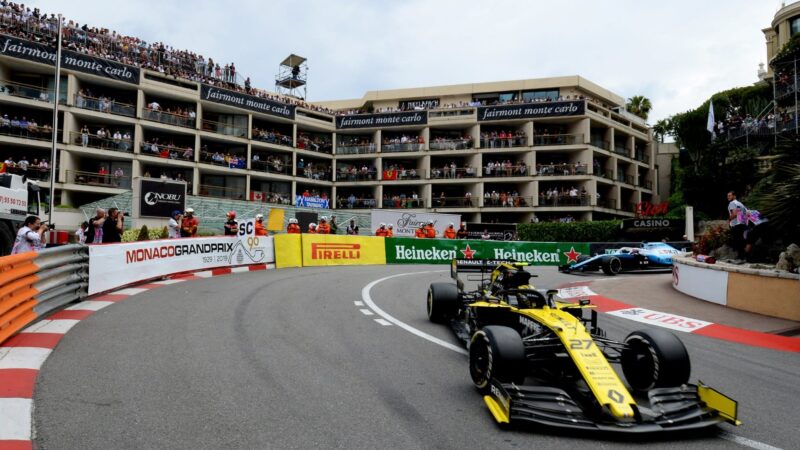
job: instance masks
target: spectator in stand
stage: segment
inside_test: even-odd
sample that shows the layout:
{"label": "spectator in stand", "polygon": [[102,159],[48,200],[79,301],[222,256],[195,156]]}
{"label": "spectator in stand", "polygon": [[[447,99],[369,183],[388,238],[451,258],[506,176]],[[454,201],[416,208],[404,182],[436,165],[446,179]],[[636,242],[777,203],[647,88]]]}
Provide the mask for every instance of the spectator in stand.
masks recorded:
{"label": "spectator in stand", "polygon": [[16,235],[16,239],[10,254],[16,254],[25,253],[31,251],[38,252],[42,247],[43,234],[48,230],[48,226],[42,224],[40,218],[36,216],[28,216],[24,221],[22,226]]}
{"label": "spectator in stand", "polygon": [[186,208],[184,216],[181,221],[181,237],[196,237],[199,223],[198,219],[194,217],[194,212],[193,208]]}
{"label": "spectator in stand", "polygon": [[734,250],[741,256],[745,249],[744,232],[747,228],[747,209],[737,198],[735,191],[729,191],[727,195],[728,204],[729,222]]}
{"label": "spectator in stand", "polygon": [[443,237],[447,239],[455,239],[457,235],[457,233],[455,229],[454,228],[454,224],[450,223],[447,229],[446,228],[443,234]]}
{"label": "spectator in stand", "polygon": [[484,231],[481,235],[481,239],[484,240],[489,240],[491,239],[491,235],[489,234],[488,229],[484,229]]}
{"label": "spectator in stand", "polygon": [[332,215],[331,218],[330,223],[330,227],[331,231],[330,234],[337,234],[339,229],[338,226],[335,215]]}
{"label": "spectator in stand", "polygon": [[236,211],[228,211],[226,216],[228,220],[223,224],[224,230],[224,235],[228,236],[237,235],[238,229],[238,225],[236,219]]}
{"label": "spectator in stand", "polygon": [[180,226],[182,215],[180,210],[174,210],[169,220],[167,225],[168,233],[168,238],[173,239],[181,237]]}
{"label": "spectator in stand", "polygon": [[349,223],[346,230],[347,235],[358,235],[359,233],[359,228],[356,223],[354,219],[350,219]]}
{"label": "spectator in stand", "polygon": [[117,243],[121,242],[121,236],[124,229],[124,215],[116,208],[110,208],[107,217],[102,226],[103,230],[103,243]]}

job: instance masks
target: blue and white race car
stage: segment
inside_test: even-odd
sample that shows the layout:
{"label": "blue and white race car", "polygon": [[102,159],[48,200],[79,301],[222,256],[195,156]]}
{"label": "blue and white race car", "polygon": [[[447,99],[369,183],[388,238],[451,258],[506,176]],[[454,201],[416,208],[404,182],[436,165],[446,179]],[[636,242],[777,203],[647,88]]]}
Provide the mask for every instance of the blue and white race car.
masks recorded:
{"label": "blue and white race car", "polygon": [[628,272],[649,271],[664,271],[671,270],[673,255],[680,254],[679,250],[663,242],[656,242],[652,243],[644,243],[639,247],[624,247],[591,257],[587,256],[579,257],[576,263],[560,266],[559,270],[566,273],[592,271],[601,270],[608,275],[615,275],[624,271]]}

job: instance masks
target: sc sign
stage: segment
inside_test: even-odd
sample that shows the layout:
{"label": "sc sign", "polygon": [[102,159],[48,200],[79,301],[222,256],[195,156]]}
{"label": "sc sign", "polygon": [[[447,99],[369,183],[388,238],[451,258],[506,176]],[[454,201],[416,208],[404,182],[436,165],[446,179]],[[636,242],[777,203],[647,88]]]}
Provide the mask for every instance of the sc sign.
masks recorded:
{"label": "sc sign", "polygon": [[255,224],[256,220],[254,219],[250,219],[239,221],[238,226],[238,231],[237,235],[240,239],[255,236]]}

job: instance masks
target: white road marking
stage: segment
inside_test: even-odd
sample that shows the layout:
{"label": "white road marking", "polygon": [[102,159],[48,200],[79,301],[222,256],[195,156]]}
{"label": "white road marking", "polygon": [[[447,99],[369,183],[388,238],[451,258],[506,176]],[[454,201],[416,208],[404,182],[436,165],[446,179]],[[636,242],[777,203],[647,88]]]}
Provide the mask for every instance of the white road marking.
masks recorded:
{"label": "white road marking", "polygon": [[[0,369],[30,369],[39,370],[46,359],[52,351],[51,349],[30,347],[0,347]],[[0,412],[2,412],[3,408],[0,408]]]}
{"label": "white road marking", "polygon": [[104,301],[87,300],[74,305],[65,309],[70,310],[79,310],[98,311],[110,305],[114,304],[114,302]]}
{"label": "white road marking", "polygon": [[[398,277],[412,275],[429,274],[433,271],[425,271],[423,272],[418,272],[398,274],[381,278],[373,281],[366,285],[362,290],[362,298],[365,304],[375,312],[389,322],[417,336],[448,349],[467,356],[468,352],[463,348],[437,338],[421,331],[395,318],[384,311],[374,303],[370,295],[370,290],[376,285],[387,280]],[[432,272],[446,272],[445,270]]]}
{"label": "white road marking", "polygon": [[364,303],[361,301],[354,301],[354,305],[359,307],[364,306]]}
{"label": "white road marking", "polygon": [[126,295],[131,296],[139,294],[143,292],[145,292],[150,289],[142,288],[127,288],[117,291],[113,292],[113,294],[120,295]]}
{"label": "white road marking", "polygon": [[726,431],[722,431],[717,435],[721,438],[737,444],[759,450],[782,450],[778,447],[775,447],[764,443],[746,438],[730,433]]}
{"label": "white road marking", "polygon": [[33,403],[33,399],[13,398],[0,398],[0,441],[7,440],[16,440],[27,441],[31,440],[31,423]]}
{"label": "white road marking", "polygon": [[368,316],[374,315],[374,313],[369,309],[363,308],[365,309],[360,309],[361,313]]}
{"label": "white road marking", "polygon": [[79,320],[67,319],[60,319],[56,320],[43,320],[25,329],[23,333],[48,333],[65,334],[74,326],[79,322]]}
{"label": "white road marking", "polygon": [[384,326],[391,326],[391,323],[387,321],[384,319],[375,319],[376,322]]}

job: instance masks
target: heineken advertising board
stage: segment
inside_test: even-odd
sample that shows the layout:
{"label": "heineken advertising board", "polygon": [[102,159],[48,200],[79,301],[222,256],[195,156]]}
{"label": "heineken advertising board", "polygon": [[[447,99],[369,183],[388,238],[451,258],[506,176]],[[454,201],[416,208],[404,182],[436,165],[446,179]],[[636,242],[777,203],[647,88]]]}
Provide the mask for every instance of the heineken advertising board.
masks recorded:
{"label": "heineken advertising board", "polygon": [[540,266],[554,266],[563,265],[569,262],[577,262],[578,257],[589,253],[589,243],[539,242],[507,242],[483,240],[420,239],[415,238],[385,238],[387,264],[448,264],[454,259],[491,259],[514,260]]}

